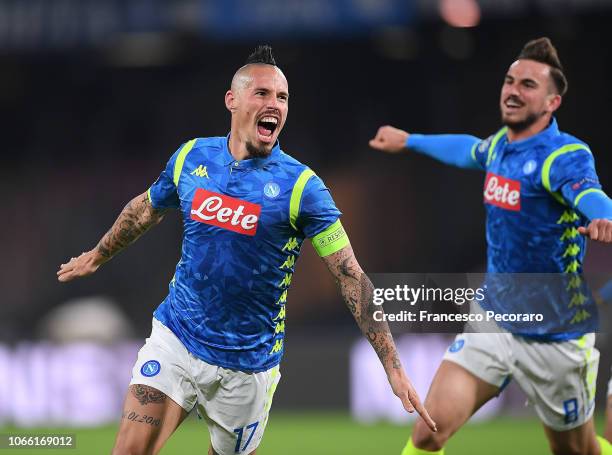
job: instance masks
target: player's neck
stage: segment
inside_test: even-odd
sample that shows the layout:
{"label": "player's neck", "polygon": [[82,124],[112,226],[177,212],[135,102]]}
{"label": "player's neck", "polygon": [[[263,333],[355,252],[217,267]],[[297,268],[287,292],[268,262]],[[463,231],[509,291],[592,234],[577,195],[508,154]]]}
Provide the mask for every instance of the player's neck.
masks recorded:
{"label": "player's neck", "polygon": [[547,115],[548,116],[542,117],[528,127],[524,129],[519,130],[515,130],[508,126],[507,136],[509,144],[510,143],[521,140],[527,139],[541,132],[548,127],[550,123],[551,117]]}
{"label": "player's neck", "polygon": [[229,150],[231,154],[235,160],[239,161],[249,158],[249,153],[246,147],[246,143],[239,138],[237,134],[230,134],[228,145]]}

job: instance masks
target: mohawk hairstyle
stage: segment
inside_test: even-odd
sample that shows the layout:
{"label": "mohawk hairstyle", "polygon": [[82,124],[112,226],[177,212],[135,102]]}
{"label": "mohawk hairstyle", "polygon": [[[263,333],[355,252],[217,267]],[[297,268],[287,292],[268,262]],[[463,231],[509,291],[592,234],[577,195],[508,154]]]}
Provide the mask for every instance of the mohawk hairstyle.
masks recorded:
{"label": "mohawk hairstyle", "polygon": [[550,67],[550,73],[553,81],[558,93],[562,96],[567,92],[568,84],[567,80],[563,72],[563,68],[557,53],[556,49],[552,44],[549,38],[543,37],[527,42],[516,59],[526,59],[535,61],[546,64]]}
{"label": "mohawk hairstyle", "polygon": [[267,64],[271,65],[276,66],[276,62],[273,55],[271,46],[267,45],[258,45],[253,53],[250,54],[245,63],[245,65],[252,64]]}

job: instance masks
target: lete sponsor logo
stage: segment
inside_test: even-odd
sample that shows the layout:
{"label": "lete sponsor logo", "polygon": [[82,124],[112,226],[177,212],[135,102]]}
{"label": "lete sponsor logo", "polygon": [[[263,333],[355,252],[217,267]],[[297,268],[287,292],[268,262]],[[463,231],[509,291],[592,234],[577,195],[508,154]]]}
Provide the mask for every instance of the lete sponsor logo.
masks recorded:
{"label": "lete sponsor logo", "polygon": [[258,222],[261,210],[261,205],[252,203],[225,195],[198,188],[192,201],[191,218],[196,221],[215,226],[242,234],[254,236],[257,230]]}
{"label": "lete sponsor logo", "polygon": [[490,204],[509,210],[520,211],[521,207],[520,198],[520,181],[509,179],[489,172],[486,177],[484,191],[484,202]]}

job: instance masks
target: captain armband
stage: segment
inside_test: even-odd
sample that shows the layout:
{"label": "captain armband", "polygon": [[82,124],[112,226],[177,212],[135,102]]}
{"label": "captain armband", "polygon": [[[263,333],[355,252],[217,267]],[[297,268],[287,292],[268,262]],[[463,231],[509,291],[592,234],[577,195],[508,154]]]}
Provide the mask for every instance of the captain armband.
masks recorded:
{"label": "captain armband", "polygon": [[311,239],[312,245],[320,257],[328,256],[340,250],[350,244],[348,237],[339,219],[326,229]]}

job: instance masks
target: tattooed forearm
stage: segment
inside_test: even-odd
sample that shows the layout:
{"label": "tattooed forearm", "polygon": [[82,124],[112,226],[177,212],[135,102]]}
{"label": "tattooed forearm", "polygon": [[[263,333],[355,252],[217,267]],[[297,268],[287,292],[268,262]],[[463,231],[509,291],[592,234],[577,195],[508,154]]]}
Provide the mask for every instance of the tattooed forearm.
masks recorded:
{"label": "tattooed forearm", "polygon": [[131,200],[125,207],[113,225],[100,241],[96,247],[101,256],[107,260],[132,243],[148,230],[152,226],[160,222],[164,215],[164,211],[154,209],[149,200],[146,193],[144,193]]}
{"label": "tattooed forearm", "polygon": [[130,390],[133,396],[138,400],[141,405],[145,405],[149,403],[164,403],[166,399],[166,395],[158,390],[152,387],[144,385],[138,384],[130,386]]}
{"label": "tattooed forearm", "polygon": [[385,366],[391,365],[390,366],[395,369],[400,369],[401,365],[392,336],[390,332],[382,332],[378,329],[373,329],[371,326],[366,334],[371,344],[375,350],[381,362]]}
{"label": "tattooed forearm", "polygon": [[381,311],[382,307],[376,307],[373,302],[373,284],[363,271],[357,262],[351,247],[348,246],[338,252],[323,258],[338,283],[344,300],[362,332],[367,338],[377,354],[385,369],[390,368],[399,369],[401,366],[394,342],[387,323],[384,321],[378,322],[374,320],[374,311]]}

